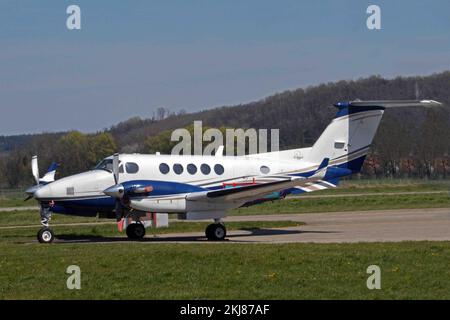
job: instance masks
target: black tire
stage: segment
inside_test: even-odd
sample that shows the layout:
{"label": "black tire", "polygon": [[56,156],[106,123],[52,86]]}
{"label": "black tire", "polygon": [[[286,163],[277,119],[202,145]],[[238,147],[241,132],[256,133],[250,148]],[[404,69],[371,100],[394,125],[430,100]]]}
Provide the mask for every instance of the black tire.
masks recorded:
{"label": "black tire", "polygon": [[210,226],[209,224],[205,230],[205,235],[208,240],[212,240],[213,237],[212,232],[213,227],[214,229],[214,224],[210,224]]}
{"label": "black tire", "polygon": [[52,230],[50,228],[44,227],[45,228],[41,228],[37,234],[37,238],[40,243],[51,243],[54,239],[54,234]]}
{"label": "black tire", "polygon": [[225,239],[226,235],[226,229],[224,225],[219,223],[220,224],[212,224],[208,226],[205,232],[206,236],[207,236],[208,240],[215,241],[221,241]]}
{"label": "black tire", "polygon": [[145,235],[145,227],[140,223],[133,223],[129,225],[126,230],[126,233],[129,239],[138,240],[143,239]]}

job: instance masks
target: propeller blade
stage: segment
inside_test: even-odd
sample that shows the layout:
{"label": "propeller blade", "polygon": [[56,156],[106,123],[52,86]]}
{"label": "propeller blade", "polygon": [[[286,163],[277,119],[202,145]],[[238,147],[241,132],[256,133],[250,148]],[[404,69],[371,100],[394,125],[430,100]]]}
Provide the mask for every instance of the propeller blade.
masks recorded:
{"label": "propeller blade", "polygon": [[25,202],[31,199],[32,198],[34,197],[32,195],[28,195],[23,201]]}
{"label": "propeller blade", "polygon": [[39,175],[38,160],[36,155],[32,157],[31,162],[32,173],[34,178],[36,182],[36,185],[39,185]]}
{"label": "propeller blade", "polygon": [[117,153],[116,152],[113,156],[113,165],[112,169],[114,177],[115,183],[117,184],[119,180],[119,154]]}
{"label": "propeller blade", "polygon": [[121,203],[119,199],[116,199],[115,208],[116,221],[118,222],[122,220],[123,212],[123,208]]}

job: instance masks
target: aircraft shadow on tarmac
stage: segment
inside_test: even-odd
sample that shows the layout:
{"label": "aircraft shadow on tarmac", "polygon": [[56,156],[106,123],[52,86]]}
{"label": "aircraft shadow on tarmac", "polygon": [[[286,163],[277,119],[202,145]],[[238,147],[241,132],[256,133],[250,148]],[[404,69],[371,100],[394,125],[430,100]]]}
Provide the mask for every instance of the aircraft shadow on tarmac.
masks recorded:
{"label": "aircraft shadow on tarmac", "polygon": [[[139,243],[152,242],[208,242],[203,234],[194,236],[190,235],[182,236],[184,235],[174,236],[165,236],[165,234],[151,235],[147,235],[143,240],[131,240],[123,236],[109,237],[94,235],[67,234],[65,235],[60,235],[56,236],[56,243],[90,243],[113,242],[141,242]],[[242,229],[237,231],[244,231],[237,234],[229,234],[224,241],[221,242],[233,241],[233,238],[241,238],[259,236],[268,236],[287,235],[307,233],[339,233],[336,231],[311,231],[295,230],[273,229],[253,228],[255,229]],[[253,240],[249,239],[244,242],[258,242],[258,240]]]}

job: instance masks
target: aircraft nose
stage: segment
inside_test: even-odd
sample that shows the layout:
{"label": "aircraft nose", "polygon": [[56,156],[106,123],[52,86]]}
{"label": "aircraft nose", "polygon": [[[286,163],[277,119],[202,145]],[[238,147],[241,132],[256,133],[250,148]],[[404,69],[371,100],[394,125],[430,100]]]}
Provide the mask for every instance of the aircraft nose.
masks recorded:
{"label": "aircraft nose", "polygon": [[26,189],[25,193],[29,195],[29,196],[33,196],[37,190],[38,190],[40,186],[35,185],[35,186],[30,187],[27,189]]}
{"label": "aircraft nose", "polygon": [[124,194],[124,188],[122,184],[118,184],[110,187],[104,190],[103,193],[109,196],[116,198],[122,198]]}
{"label": "aircraft nose", "polygon": [[[35,190],[33,195],[35,199],[39,200],[42,199],[50,198],[51,196],[51,191],[50,186],[43,186]],[[28,193],[29,190],[33,188],[31,188],[26,191]]]}

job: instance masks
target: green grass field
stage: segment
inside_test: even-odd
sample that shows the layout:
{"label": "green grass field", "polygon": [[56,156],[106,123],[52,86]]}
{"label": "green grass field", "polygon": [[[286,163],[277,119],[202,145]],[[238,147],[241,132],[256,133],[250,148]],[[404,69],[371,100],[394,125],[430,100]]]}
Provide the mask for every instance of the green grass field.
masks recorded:
{"label": "green grass field", "polygon": [[[450,294],[450,242],[411,242],[378,244],[280,244],[276,245],[256,244],[157,244],[129,242],[131,243],[45,245],[33,244],[10,245],[0,244],[0,299],[450,299]],[[368,290],[366,286],[367,277],[366,270],[369,265],[378,265],[381,269],[381,290]],[[81,290],[67,290],[66,285],[68,265],[78,265],[81,269]]]}
{"label": "green grass field", "polygon": [[368,195],[353,197],[319,198],[300,198],[291,199],[287,198],[280,201],[267,202],[262,204],[244,208],[241,208],[230,211],[230,215],[247,215],[262,214],[285,213],[301,213],[324,212],[349,211],[372,210],[395,209],[432,208],[441,208],[450,207],[450,195],[447,193],[436,193],[434,194],[418,194],[396,195],[388,195],[384,196]]}
{"label": "green grass field", "polygon": [[37,200],[31,199],[27,201],[24,201],[25,197],[25,196],[22,198],[12,198],[4,197],[0,198],[0,208],[9,207],[23,207],[34,206],[38,206]]}
{"label": "green grass field", "polygon": [[[153,243],[152,236],[170,232],[204,231],[207,222],[172,222],[168,229],[147,229],[148,238],[145,242],[111,241],[126,235],[117,233],[115,224],[80,225],[62,226],[57,224],[99,222],[106,220],[58,215],[54,215],[52,221],[54,232],[62,238],[74,240],[94,240],[89,243],[56,243],[49,245],[38,244],[35,240],[39,222],[39,213],[35,209],[0,213],[0,226],[33,226],[25,228],[0,229],[0,299],[450,299],[450,242],[420,242],[333,244],[257,244],[214,243],[200,242],[195,244]],[[362,182],[347,181],[342,189],[321,191],[313,194],[333,194],[368,193],[358,197],[289,199],[231,211],[231,214],[268,214],[405,208],[450,207],[449,193],[416,194],[376,196],[375,193],[396,192],[447,191],[449,186],[445,183],[422,184],[405,182],[395,184],[383,181],[362,186]],[[288,221],[265,222],[227,222],[227,229],[255,229],[294,226],[302,223]],[[81,290],[66,289],[66,267],[77,264],[81,269]],[[381,269],[381,290],[369,290],[366,286],[367,275],[366,270],[369,265],[378,265]],[[0,206],[14,206],[12,202],[0,202]]]}

